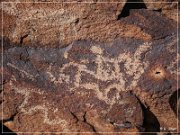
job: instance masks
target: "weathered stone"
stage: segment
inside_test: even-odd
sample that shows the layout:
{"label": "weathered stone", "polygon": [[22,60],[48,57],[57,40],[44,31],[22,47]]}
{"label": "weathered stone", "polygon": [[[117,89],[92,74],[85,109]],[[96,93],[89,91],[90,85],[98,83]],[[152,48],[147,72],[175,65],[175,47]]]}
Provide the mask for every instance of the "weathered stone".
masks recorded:
{"label": "weathered stone", "polygon": [[[47,131],[54,131],[50,127],[53,125],[61,125],[61,128],[55,129],[61,131],[80,131],[77,126],[77,121],[80,121],[87,126],[87,131],[107,132],[118,131],[135,126],[142,127],[143,119],[141,108],[136,98],[127,91],[132,91],[136,93],[135,90],[140,88],[140,99],[144,92],[149,94],[145,98],[146,104],[152,105],[151,109],[161,123],[162,119],[162,126],[168,127],[175,123],[176,117],[167,103],[174,90],[176,83],[174,76],[173,64],[176,59],[175,48],[173,47],[176,43],[176,36],[172,36],[165,39],[151,42],[145,42],[129,39],[121,39],[114,41],[111,45],[87,41],[77,41],[63,49],[60,48],[52,49],[25,47],[18,47],[10,48],[4,52],[4,66],[9,74],[4,76],[11,79],[5,81],[10,82],[4,85],[8,85],[4,92],[9,94],[8,99],[4,100],[5,108],[12,107],[6,103],[12,104],[11,98],[14,101],[12,92],[24,96],[24,101],[16,104],[18,113],[14,120],[15,124],[14,131],[22,130],[27,131],[27,129],[38,131],[40,129],[45,131],[44,126],[48,126]],[[33,125],[34,129],[31,129],[34,120],[35,124],[37,116],[43,128],[38,125]],[[167,114],[165,120],[171,121],[170,125],[164,125],[162,118]],[[96,117],[91,116],[85,118],[87,113],[96,111]],[[23,128],[21,124],[30,118],[31,119]],[[86,65],[96,65],[90,69]],[[90,80],[81,79],[84,76]],[[52,109],[55,113],[48,113]],[[88,127],[88,123],[94,127]],[[161,114],[156,114],[159,110]],[[154,98],[154,102],[150,101]],[[176,128],[174,124],[172,128]],[[160,106],[164,107],[161,110]],[[119,72],[123,70],[126,72]],[[151,96],[149,100],[148,96]]]}
{"label": "weathered stone", "polygon": [[178,16],[177,16],[179,13],[178,8],[179,10],[178,0],[171,1],[167,0],[152,0],[150,3],[148,0],[144,0],[145,3],[148,9],[153,10],[159,12],[160,12],[165,15],[169,18],[174,20],[175,21],[179,23],[177,20]]}
{"label": "weathered stone", "polygon": [[[4,3],[2,8],[4,16],[3,22],[4,32],[4,36],[8,37],[12,42],[16,43],[20,43],[26,45],[35,46],[36,43],[40,46],[64,46],[74,41],[74,40],[91,39],[95,41],[107,42],[112,41],[118,37],[130,37],[137,38],[145,40],[150,40],[154,36],[141,30],[141,27],[136,25],[123,23],[122,24],[121,19],[117,21],[118,17],[121,13],[125,4],[124,1],[120,1],[121,3],[86,3],[55,3],[57,4],[49,3],[36,3],[35,5],[32,3]],[[172,13],[167,15],[174,18],[176,21],[177,19],[175,10],[163,11],[166,14],[170,12]],[[146,24],[143,19],[139,19],[139,24],[143,23],[149,27],[147,22]],[[155,15],[153,19],[162,21],[162,19],[159,19],[160,15]],[[137,11],[135,18],[139,13]],[[144,18],[149,18],[148,13],[147,16]],[[141,16],[142,12],[138,15]],[[146,12],[143,13],[146,14]]]}
{"label": "weathered stone", "polygon": [[[106,134],[110,133],[116,134],[130,132],[134,134],[141,134],[138,132],[158,132],[162,131],[173,132],[179,132],[177,127],[178,107],[179,98],[178,95],[179,87],[177,83],[178,62],[179,54],[177,54],[177,17],[174,13],[176,9],[174,4],[150,4],[146,1],[136,8],[130,6],[125,3],[98,3],[97,1],[94,3],[11,3],[4,3],[1,12],[3,12],[3,46],[3,63],[1,83],[3,86],[3,96],[0,101],[3,108],[1,118],[4,125],[16,132],[72,132],[75,134],[80,134],[86,132],[101,134]],[[173,19],[168,19],[165,11],[173,13],[168,17]],[[129,11],[124,15],[124,11]]]}
{"label": "weathered stone", "polygon": [[159,9],[164,10],[166,10],[177,9],[178,4],[177,6],[178,0],[168,1],[170,0],[151,0],[153,1],[144,0],[145,5],[146,3],[147,8],[154,10],[161,10]]}
{"label": "weathered stone", "polygon": [[[141,68],[147,64],[145,63],[139,63],[139,57],[145,52],[139,52],[142,46],[146,51],[151,47],[147,44],[139,44],[143,41],[136,41],[130,46],[126,48],[117,44],[126,44],[126,40],[122,39],[120,41],[116,41],[110,48],[108,44],[101,44],[90,41],[78,41],[63,49],[59,48],[53,49],[22,47],[18,47],[10,48],[4,52],[4,66],[11,74],[5,75],[4,79],[10,83],[7,89],[11,90],[7,92],[10,94],[12,90],[19,94],[24,96],[24,101],[19,103],[18,107],[19,117],[17,113],[15,121],[16,124],[15,131],[21,130],[22,126],[17,123],[22,119],[22,123],[29,118],[28,114],[30,115],[34,114],[33,117],[39,117],[39,124],[41,120],[43,125],[56,125],[60,124],[63,129],[56,129],[62,131],[66,130],[73,131],[82,130],[74,127],[69,127],[66,125],[78,126],[74,123],[78,121],[85,125],[89,119],[93,119],[92,123],[93,127],[85,130],[90,131],[104,132],[108,131],[111,132],[115,130],[119,131],[125,128],[130,128],[136,126],[141,127],[143,123],[143,117],[140,105],[134,95],[128,92],[135,84],[137,80],[143,72]],[[124,63],[126,69],[128,69],[133,59],[137,65],[133,70],[138,71],[137,75],[134,76],[133,83],[132,85],[126,85],[125,75],[120,72],[120,63]],[[97,114],[95,118],[85,118],[89,111],[96,111]],[[23,129],[27,132],[27,128],[32,126],[33,122],[31,119]],[[60,110],[49,114],[50,108]],[[92,69],[88,69],[87,65],[97,65]],[[131,53],[135,53],[132,59],[129,59]],[[33,128],[32,130],[38,130],[41,128],[37,124],[37,129]],[[86,80],[82,79],[83,75],[90,80]],[[8,96],[7,103],[13,103],[9,102],[11,98]],[[60,121],[61,115],[64,115],[63,120]],[[9,105],[4,102],[6,108],[11,105]],[[125,52],[129,50],[129,54]],[[61,110],[61,114],[57,114]],[[10,77],[10,80],[5,79]],[[59,119],[55,120],[56,116]],[[61,123],[67,123],[65,125]],[[51,128],[47,128],[49,131]]]}
{"label": "weathered stone", "polygon": [[[60,3],[56,4],[52,3],[38,3],[34,5],[33,3],[4,3],[2,8],[4,13],[4,16],[8,15],[12,17],[16,16],[15,17],[14,22],[15,27],[4,32],[4,35],[7,35],[11,40],[13,42],[17,43],[22,42],[25,44],[29,44],[33,45],[35,43],[43,44],[44,45],[49,44],[54,45],[61,44],[63,45],[71,43],[74,40],[80,39],[91,38],[98,40],[102,40],[110,37],[107,36],[104,38],[105,32],[99,36],[100,33],[96,35],[97,29],[92,29],[99,26],[99,30],[104,31],[104,27],[112,27],[112,21],[116,19],[117,15],[123,7],[124,3],[114,4],[104,3],[63,3],[65,4]],[[4,18],[4,24],[7,28],[12,26],[11,22],[8,26],[9,18]],[[111,25],[107,24],[111,21]]]}

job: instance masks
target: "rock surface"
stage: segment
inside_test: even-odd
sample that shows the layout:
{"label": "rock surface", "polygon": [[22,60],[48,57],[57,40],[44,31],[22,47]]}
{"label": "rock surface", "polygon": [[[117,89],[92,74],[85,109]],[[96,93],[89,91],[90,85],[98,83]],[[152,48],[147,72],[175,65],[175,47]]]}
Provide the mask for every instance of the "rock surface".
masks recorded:
{"label": "rock surface", "polygon": [[178,118],[178,105],[179,99],[178,95],[179,87],[177,81],[178,71],[177,37],[177,3],[163,3],[157,4],[149,3],[145,0],[144,3],[129,3],[130,1],[122,1],[125,3],[117,3],[112,0],[111,3],[100,3],[100,1],[95,1],[92,3],[76,3],[47,3],[4,3],[0,6],[3,19],[1,40],[3,43],[3,52],[2,56],[3,60],[1,71],[3,75],[2,82],[1,97],[1,119],[4,125],[15,132],[59,132],[79,134],[87,133],[107,134],[110,132],[116,134],[130,132],[133,134],[139,134],[143,132],[179,132],[177,122]]}

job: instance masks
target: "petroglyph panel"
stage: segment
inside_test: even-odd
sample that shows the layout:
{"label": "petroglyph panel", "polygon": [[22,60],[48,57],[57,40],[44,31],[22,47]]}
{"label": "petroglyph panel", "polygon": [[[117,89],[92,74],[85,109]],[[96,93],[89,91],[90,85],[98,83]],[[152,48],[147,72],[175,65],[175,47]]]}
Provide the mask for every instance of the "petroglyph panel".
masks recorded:
{"label": "petroglyph panel", "polygon": [[[122,132],[147,132],[179,132],[177,125],[179,97],[178,96],[179,89],[178,82],[179,69],[178,65],[179,59],[179,54],[177,54],[177,14],[176,9],[177,3],[166,4],[162,3],[156,5],[141,1],[143,3],[121,3],[105,3],[98,0],[91,3],[78,2],[68,3],[65,2],[53,3],[43,0],[43,3],[17,3],[22,0],[17,1],[13,3],[1,3],[0,9],[3,19],[1,40],[3,44],[1,49],[2,53],[2,67],[0,71],[2,75],[1,85],[2,85],[0,102],[2,106],[0,109],[2,124],[15,132],[59,132],[79,134],[86,132],[101,134],[110,132],[123,134]],[[32,0],[26,0],[26,2],[32,2]]]}
{"label": "petroglyph panel", "polygon": [[[69,131],[73,130],[68,125],[71,121],[57,115],[59,108],[66,108],[66,103],[62,102],[68,98],[67,104],[70,112],[78,112],[78,108],[83,112],[98,110],[111,126],[123,129],[129,127],[133,127],[133,124],[141,126],[143,123],[143,116],[136,118],[137,111],[142,112],[140,105],[135,97],[131,92],[136,92],[136,89],[141,89],[145,92],[149,92],[155,94],[159,91],[163,91],[170,94],[171,88],[174,82],[162,79],[166,77],[168,72],[175,72],[173,71],[166,71],[171,69],[175,61],[171,61],[176,57],[173,50],[177,48],[169,48],[169,43],[175,43],[175,36],[171,36],[165,41],[144,42],[140,40],[126,39],[123,38],[115,41],[110,44],[100,43],[92,41],[76,41],[64,48],[47,48],[19,47],[10,48],[4,52],[4,67],[11,74],[4,77],[10,78],[10,87],[23,96],[24,96],[24,100],[19,107],[19,112],[29,115],[36,112],[40,112],[42,115],[42,123],[49,125],[61,125],[63,131]],[[123,117],[119,117],[117,111],[118,111],[117,107],[121,108],[125,111]],[[41,101],[36,101],[33,95],[34,92],[39,93]],[[48,113],[52,110],[54,110],[54,116],[50,119]],[[80,100],[85,99],[78,106],[76,102],[73,102],[78,99]],[[134,102],[131,107],[129,104],[131,97]],[[155,80],[162,80],[159,86]],[[35,89],[30,88],[29,90],[24,86],[28,87],[32,85]],[[162,56],[168,52],[169,58]],[[164,69],[164,65],[171,65],[166,69]],[[95,127],[98,129],[101,131],[101,127]],[[31,104],[30,99],[35,101]],[[157,53],[157,51],[161,51],[164,53]],[[153,65],[158,61],[158,65]],[[148,74],[150,76],[148,77],[144,79]],[[126,113],[127,117],[123,118]],[[165,57],[168,61],[164,61]],[[147,81],[151,85],[147,85]],[[18,82],[22,82],[19,85]],[[154,88],[151,90],[151,86]]]}

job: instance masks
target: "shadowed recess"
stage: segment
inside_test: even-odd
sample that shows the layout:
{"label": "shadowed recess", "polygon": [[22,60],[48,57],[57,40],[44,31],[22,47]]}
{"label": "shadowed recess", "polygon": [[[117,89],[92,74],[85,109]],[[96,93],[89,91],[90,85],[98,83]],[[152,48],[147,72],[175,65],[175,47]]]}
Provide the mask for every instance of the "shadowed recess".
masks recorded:
{"label": "shadowed recess", "polygon": [[129,16],[131,8],[132,9],[147,9],[147,8],[143,0],[127,0],[127,1],[124,7],[123,8],[122,12],[121,13],[118,17],[118,20],[125,17]]}
{"label": "shadowed recess", "polygon": [[147,108],[146,108],[143,106],[142,108],[144,112],[144,118],[143,127],[145,128],[145,132],[160,132],[160,124],[157,118],[153,113],[154,112],[152,112]]}
{"label": "shadowed recess", "polygon": [[[150,111],[148,107],[147,109],[143,104],[137,96],[137,98],[138,100],[141,105],[143,112],[144,116],[143,127],[145,130],[144,132],[160,132],[160,124],[157,118],[153,113],[153,112]],[[152,133],[152,135],[156,135],[156,133]],[[143,134],[141,135],[143,135],[147,134],[145,133]]]}
{"label": "shadowed recess", "polygon": [[179,108],[177,106],[178,100],[180,96],[179,97],[179,93],[180,89],[178,89],[178,90],[174,92],[171,96],[169,100],[169,103],[173,111],[176,115],[177,117],[177,112],[180,111],[176,109]]}
{"label": "shadowed recess", "polygon": [[7,134],[14,135],[18,135],[15,133],[7,127],[2,124],[2,121],[0,125],[1,127],[1,133],[4,134],[9,135]]}

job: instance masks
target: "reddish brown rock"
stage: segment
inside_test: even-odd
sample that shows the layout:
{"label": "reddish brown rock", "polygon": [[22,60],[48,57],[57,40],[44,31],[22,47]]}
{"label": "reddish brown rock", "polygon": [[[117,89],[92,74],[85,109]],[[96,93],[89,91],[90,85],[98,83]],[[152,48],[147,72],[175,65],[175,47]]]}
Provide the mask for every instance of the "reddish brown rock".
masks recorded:
{"label": "reddish brown rock", "polygon": [[[111,132],[128,131],[129,128],[138,128],[142,127],[143,121],[143,116],[140,104],[134,95],[127,90],[131,90],[131,86],[126,87],[126,81],[122,78],[124,74],[119,72],[119,64],[128,60],[128,54],[124,53],[127,51],[123,50],[121,55],[127,56],[122,61],[118,53],[122,49],[117,46],[118,43],[122,44],[126,44],[126,40],[122,39],[119,41],[115,42],[112,47],[108,47],[108,45],[100,44],[90,41],[79,41],[75,42],[66,48],[64,49],[59,48],[53,49],[18,47],[10,48],[4,52],[4,67],[12,74],[4,74],[5,78],[9,85],[6,89],[10,89],[8,99],[4,97],[7,102],[11,104],[11,94],[14,89],[19,96],[19,94],[23,96],[24,100],[19,103],[16,102],[17,107],[15,112],[18,112],[13,121],[15,123],[13,130],[18,131],[22,129],[24,132],[30,130],[31,132],[40,130],[45,131],[65,131],[78,132],[83,131],[94,132]],[[38,117],[38,122],[42,124],[42,128],[35,124],[37,120],[36,117]],[[141,41],[136,41],[134,45],[138,46]],[[5,107],[11,106],[3,102]],[[96,115],[92,116],[91,112],[96,113]],[[136,67],[141,69],[141,64]],[[21,123],[26,123],[22,127]],[[111,48],[117,50],[108,50]],[[50,109],[54,110],[53,114]],[[83,79],[84,76],[88,79]],[[28,120],[29,118],[29,122],[24,122]],[[146,44],[145,47],[149,48]],[[4,91],[6,94],[7,90]],[[142,54],[137,54],[138,56]],[[2,119],[7,119],[6,117]]]}
{"label": "reddish brown rock", "polygon": [[177,6],[178,0],[168,1],[170,0],[151,0],[153,1],[144,0],[145,4],[146,4],[147,8],[155,10],[160,10],[158,9],[166,10],[177,9],[177,8],[178,4]]}
{"label": "reddish brown rock", "polygon": [[[104,4],[100,3],[61,3],[57,4],[49,3],[26,3],[10,4],[4,3],[2,10],[3,14],[3,47],[3,72],[1,69],[3,90],[3,96],[1,100],[3,107],[1,118],[5,126],[15,132],[55,132],[79,134],[87,132],[99,134],[118,133],[126,134],[130,132],[137,135],[141,132],[178,132],[177,124],[178,110],[178,96],[179,86],[177,86],[177,66],[179,55],[177,57],[177,22],[167,17],[163,12],[166,10],[174,14],[175,7],[174,4],[159,4],[161,5],[148,4],[146,1],[140,5],[136,4],[137,8],[127,5],[129,3],[108,3]],[[159,12],[159,7],[162,7],[162,12]]]}
{"label": "reddish brown rock", "polygon": [[[3,20],[4,36],[8,37],[13,43],[20,43],[26,45],[35,46],[36,43],[40,46],[57,46],[64,46],[74,41],[74,40],[91,39],[96,41],[107,42],[112,41],[118,37],[131,37],[146,40],[152,39],[152,35],[147,32],[142,31],[141,27],[132,24],[122,23],[120,17],[121,15],[121,11],[123,11],[126,5],[122,0],[121,3],[72,3],[59,3],[55,4],[51,3],[36,3],[35,5],[32,3],[4,3],[2,8],[4,18]],[[172,10],[164,11],[167,16],[174,16],[177,12]],[[127,6],[127,11],[131,10],[131,6]],[[159,16],[155,16],[153,19],[158,20]],[[151,10],[155,10],[154,3]],[[139,19],[139,21],[143,21],[143,19]],[[150,3],[145,3],[145,6]],[[177,20],[177,17],[172,17]],[[170,12],[172,14],[166,14]],[[149,25],[146,22],[145,25]],[[117,19],[120,19],[118,22]],[[140,24],[145,22],[141,22]],[[165,28],[164,26],[161,27]]]}

